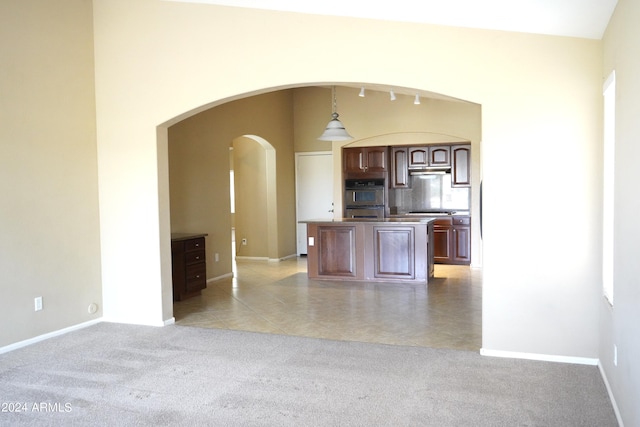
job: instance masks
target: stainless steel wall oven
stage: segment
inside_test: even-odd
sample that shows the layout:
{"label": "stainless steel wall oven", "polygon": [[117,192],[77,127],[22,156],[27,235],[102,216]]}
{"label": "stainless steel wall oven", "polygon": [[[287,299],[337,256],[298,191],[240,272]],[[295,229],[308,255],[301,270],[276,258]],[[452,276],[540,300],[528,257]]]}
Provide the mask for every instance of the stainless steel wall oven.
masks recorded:
{"label": "stainless steel wall oven", "polygon": [[385,179],[347,179],[345,182],[345,197],[344,201],[345,213],[345,218],[384,218],[385,194]]}

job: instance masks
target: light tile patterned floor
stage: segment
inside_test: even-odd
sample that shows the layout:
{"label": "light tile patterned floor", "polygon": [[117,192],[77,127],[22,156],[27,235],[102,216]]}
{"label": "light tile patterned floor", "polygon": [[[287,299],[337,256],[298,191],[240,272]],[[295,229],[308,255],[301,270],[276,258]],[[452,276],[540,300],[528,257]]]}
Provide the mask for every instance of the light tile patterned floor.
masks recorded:
{"label": "light tile patterned floor", "polygon": [[481,271],[465,266],[435,265],[436,278],[428,285],[321,281],[308,279],[306,273],[306,258],[295,258],[280,262],[242,261],[237,262],[235,277],[210,283],[201,295],[174,304],[174,314],[177,324],[211,328],[231,329],[352,341],[446,348],[478,351],[481,346],[481,296],[482,292]]}

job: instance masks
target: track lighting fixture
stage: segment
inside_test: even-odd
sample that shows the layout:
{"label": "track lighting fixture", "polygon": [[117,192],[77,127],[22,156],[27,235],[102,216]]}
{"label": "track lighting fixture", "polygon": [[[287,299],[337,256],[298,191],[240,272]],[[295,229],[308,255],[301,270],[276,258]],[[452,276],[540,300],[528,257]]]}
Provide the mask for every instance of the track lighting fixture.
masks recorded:
{"label": "track lighting fixture", "polygon": [[419,105],[421,102],[420,103],[420,98],[418,94],[415,95],[414,103],[415,105]]}
{"label": "track lighting fixture", "polygon": [[359,97],[365,97],[365,88],[363,87],[362,86],[359,93]]}
{"label": "track lighting fixture", "polygon": [[395,102],[396,98],[395,94],[393,90],[390,90],[390,100]]}

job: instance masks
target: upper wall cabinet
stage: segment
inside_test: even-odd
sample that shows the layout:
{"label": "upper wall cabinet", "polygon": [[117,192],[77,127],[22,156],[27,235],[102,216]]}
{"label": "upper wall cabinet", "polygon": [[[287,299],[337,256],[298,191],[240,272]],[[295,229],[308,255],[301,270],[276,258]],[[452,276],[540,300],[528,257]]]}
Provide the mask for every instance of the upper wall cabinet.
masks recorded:
{"label": "upper wall cabinet", "polygon": [[418,168],[427,167],[429,164],[429,152],[428,147],[424,146],[418,147],[408,147],[408,168]]}
{"label": "upper wall cabinet", "polygon": [[372,147],[365,147],[343,148],[343,168],[345,175],[353,177],[386,177],[387,167],[387,147],[383,146],[376,146]]}
{"label": "upper wall cabinet", "polygon": [[450,146],[410,146],[408,149],[408,167],[411,169],[417,169],[436,166],[443,167],[447,167],[451,165],[450,154]]}
{"label": "upper wall cabinet", "polygon": [[390,147],[391,164],[390,175],[390,182],[389,184],[391,188],[409,188],[408,161],[408,151],[407,147]]}
{"label": "upper wall cabinet", "polygon": [[446,167],[451,165],[450,150],[450,146],[429,146],[429,166],[441,166]]}
{"label": "upper wall cabinet", "polygon": [[452,187],[471,187],[471,145],[455,145],[451,146],[452,168]]}

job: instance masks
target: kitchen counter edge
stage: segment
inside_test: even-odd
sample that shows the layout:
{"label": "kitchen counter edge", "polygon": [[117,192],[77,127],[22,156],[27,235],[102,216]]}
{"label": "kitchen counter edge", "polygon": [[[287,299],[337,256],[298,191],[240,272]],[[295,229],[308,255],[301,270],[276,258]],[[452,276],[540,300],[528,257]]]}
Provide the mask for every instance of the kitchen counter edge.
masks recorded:
{"label": "kitchen counter edge", "polygon": [[349,218],[327,219],[323,219],[303,220],[298,222],[302,224],[315,223],[329,224],[334,223],[357,223],[380,224],[398,223],[411,224],[425,224],[433,221],[438,218],[432,217],[409,218],[403,217],[398,217],[394,218]]}

